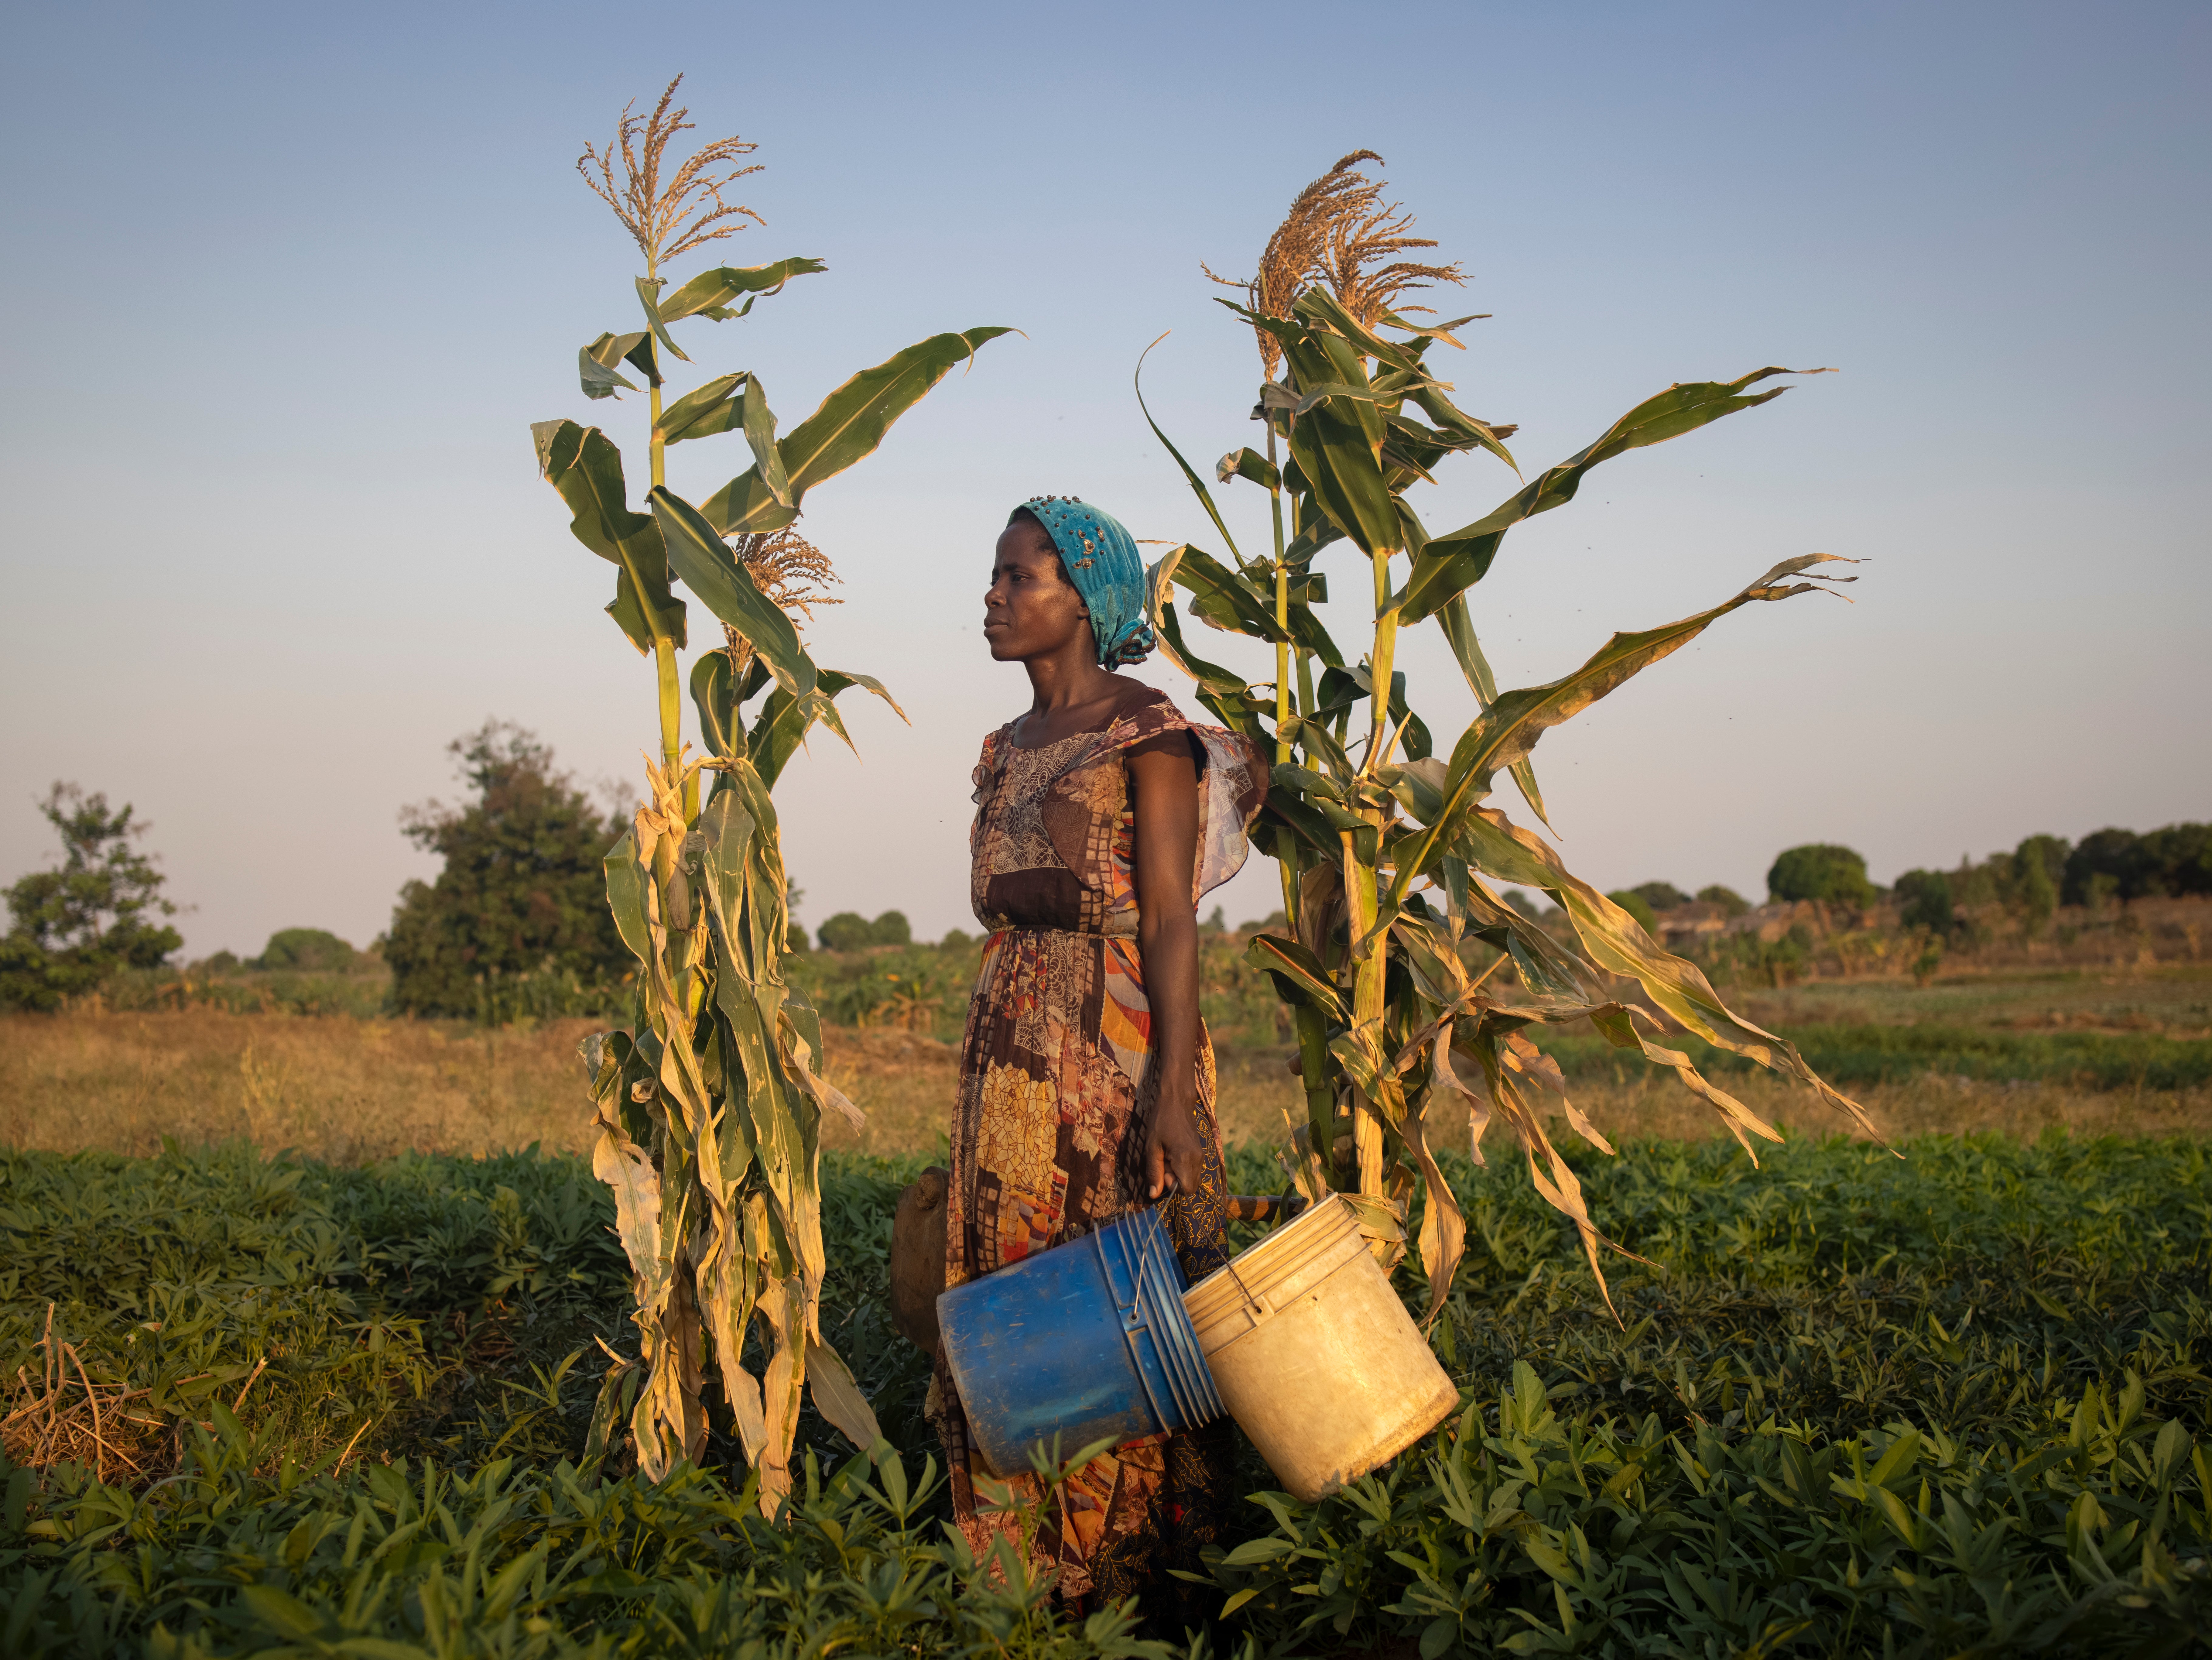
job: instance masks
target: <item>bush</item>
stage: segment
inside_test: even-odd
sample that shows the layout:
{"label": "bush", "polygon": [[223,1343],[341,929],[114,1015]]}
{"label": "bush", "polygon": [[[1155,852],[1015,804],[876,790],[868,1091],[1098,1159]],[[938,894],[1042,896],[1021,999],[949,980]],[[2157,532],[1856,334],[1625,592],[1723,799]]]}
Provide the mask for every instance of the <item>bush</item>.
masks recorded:
{"label": "bush", "polygon": [[150,826],[134,823],[131,804],[112,812],[103,794],[85,794],[77,786],[57,781],[40,810],[61,837],[64,856],[59,867],[25,875],[4,891],[11,926],[0,942],[0,1006],[49,1011],[98,989],[121,970],[156,968],[183,943],[178,931],[155,920],[177,910],[160,892],[166,879],[133,844]]}
{"label": "bush", "polygon": [[355,969],[360,962],[360,954],[345,940],[325,930],[301,927],[281,930],[271,936],[261,957],[250,965],[264,970],[290,970],[306,972],[344,972]]}
{"label": "bush", "polygon": [[519,727],[491,721],[449,746],[474,797],[459,808],[429,803],[402,816],[406,836],[445,860],[435,883],[410,882],[396,907],[385,956],[393,973],[392,1001],[404,1012],[464,1018],[592,1012],[615,1000],[612,988],[629,977],[633,962],[619,939],[605,897],[603,856],[620,833],[553,764],[552,751]]}
{"label": "bush", "polygon": [[1695,896],[1698,902],[1719,906],[1726,916],[1731,919],[1747,913],[1751,908],[1749,902],[1731,888],[1717,884],[1701,888]]}
{"label": "bush", "polygon": [[1905,872],[1898,877],[1892,890],[1901,909],[1900,923],[1907,928],[1923,929],[1936,934],[1948,933],[1955,920],[1950,881],[1944,873],[1917,869]]}
{"label": "bush", "polygon": [[871,921],[856,912],[841,912],[829,918],[816,933],[823,949],[834,952],[855,952],[878,946],[903,946],[911,944],[911,929],[907,918],[898,910],[889,910]]}
{"label": "bush", "polygon": [[1779,855],[1766,877],[1770,897],[1779,901],[1814,900],[1861,908],[1870,903],[1874,895],[1863,858],[1853,849],[1833,844],[1807,844],[1785,850]]}

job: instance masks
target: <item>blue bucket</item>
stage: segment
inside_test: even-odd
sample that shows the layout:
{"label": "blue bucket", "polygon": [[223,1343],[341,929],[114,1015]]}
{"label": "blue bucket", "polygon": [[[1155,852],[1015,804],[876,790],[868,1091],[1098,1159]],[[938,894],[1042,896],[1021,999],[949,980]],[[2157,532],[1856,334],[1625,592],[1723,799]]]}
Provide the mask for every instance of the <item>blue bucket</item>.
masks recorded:
{"label": "blue bucket", "polygon": [[1005,1475],[1028,1470],[1030,1448],[1059,1436],[1063,1456],[1109,1437],[1118,1444],[1160,1433],[1191,1431],[1225,1414],[1182,1298],[1185,1283],[1158,1213],[1140,1208],[1085,1236],[946,1292],[937,1304],[943,1347],[967,1416],[971,1436],[994,1470]]}

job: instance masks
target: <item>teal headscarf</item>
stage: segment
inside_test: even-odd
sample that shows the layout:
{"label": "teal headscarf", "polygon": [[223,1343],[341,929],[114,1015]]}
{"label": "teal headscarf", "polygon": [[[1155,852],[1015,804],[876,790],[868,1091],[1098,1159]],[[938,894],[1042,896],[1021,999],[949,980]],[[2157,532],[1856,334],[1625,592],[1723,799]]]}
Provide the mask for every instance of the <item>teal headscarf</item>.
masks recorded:
{"label": "teal headscarf", "polygon": [[1115,517],[1073,496],[1030,498],[1019,508],[1036,516],[1053,542],[1067,577],[1080,593],[1090,615],[1101,665],[1109,669],[1140,661],[1154,649],[1155,635],[1146,613],[1146,573],[1133,538]]}

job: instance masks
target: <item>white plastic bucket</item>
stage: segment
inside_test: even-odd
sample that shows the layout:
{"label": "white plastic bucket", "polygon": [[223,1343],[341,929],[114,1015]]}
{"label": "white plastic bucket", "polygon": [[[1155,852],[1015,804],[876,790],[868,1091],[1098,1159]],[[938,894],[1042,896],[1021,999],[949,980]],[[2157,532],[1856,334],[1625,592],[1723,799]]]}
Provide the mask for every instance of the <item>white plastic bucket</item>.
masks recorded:
{"label": "white plastic bucket", "polygon": [[1458,1394],[1370,1251],[1350,1208],[1332,1195],[1184,1293],[1184,1301],[1222,1402],[1291,1493],[1306,1502],[1352,1481],[1409,1447],[1457,1408]]}

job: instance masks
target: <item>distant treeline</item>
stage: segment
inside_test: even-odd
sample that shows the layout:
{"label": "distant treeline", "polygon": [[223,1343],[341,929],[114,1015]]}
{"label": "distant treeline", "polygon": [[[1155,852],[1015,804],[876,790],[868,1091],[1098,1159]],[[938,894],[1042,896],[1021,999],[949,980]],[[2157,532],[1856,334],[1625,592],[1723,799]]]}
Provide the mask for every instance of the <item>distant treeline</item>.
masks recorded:
{"label": "distant treeline", "polygon": [[[1767,873],[1768,898],[1780,903],[1812,900],[1863,909],[1887,901],[1899,904],[1904,926],[1940,931],[1952,927],[1959,913],[1994,905],[2040,924],[2062,904],[2092,908],[2142,898],[2212,894],[2212,825],[2183,822],[2143,834],[2113,827],[2094,832],[2077,844],[2051,835],[2031,835],[2010,852],[1996,852],[1978,862],[1965,856],[1954,870],[1913,869],[1902,873],[1886,890],[1870,880],[1863,856],[1844,845],[1809,843],[1783,851]],[[1714,885],[1690,895],[1668,881],[1650,881],[1609,895],[1650,927],[1659,914],[1698,903],[1717,905],[1730,917],[1750,909],[1749,903],[1731,889]]]}
{"label": "distant treeline", "polygon": [[[387,1004],[397,1013],[487,1020],[624,1013],[634,966],[615,931],[605,899],[604,851],[626,828],[624,813],[597,806],[532,733],[493,721],[449,745],[466,794],[456,806],[434,802],[403,812],[402,832],[441,861],[438,876],[403,888],[387,932],[362,952],[321,928],[281,929],[253,959],[222,951],[185,970],[228,1006],[358,1007],[388,970]],[[1838,844],[1808,844],[1783,851],[1767,873],[1768,898],[1866,908],[1894,902],[1903,927],[1940,936],[1993,905],[2038,932],[2061,904],[2097,908],[2143,898],[2212,893],[2212,825],[2185,822],[2145,833],[2105,828],[2075,843],[2045,834],[1952,870],[1907,870],[1886,890],[1870,881],[1863,855]],[[62,840],[62,860],[6,888],[10,927],[0,940],[0,1006],[54,1010],[128,979],[167,976],[181,938],[166,922],[165,877],[137,847],[145,828],[101,797],[58,783],[40,808]],[[826,962],[801,977],[863,1019],[880,1003],[910,1025],[943,1010],[957,990],[934,961],[843,970]],[[907,916],[891,909],[871,920],[853,910],[833,914],[814,932],[822,952],[838,959],[917,950]],[[1651,927],[1662,914],[1702,903],[1732,919],[1752,909],[1745,897],[1717,884],[1692,891],[1653,880],[1610,896]],[[793,925],[790,949],[807,952],[807,933]],[[956,929],[946,945],[964,949],[969,936]]]}

